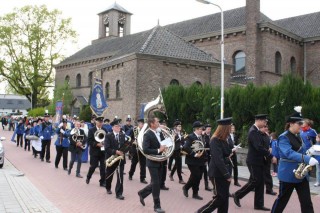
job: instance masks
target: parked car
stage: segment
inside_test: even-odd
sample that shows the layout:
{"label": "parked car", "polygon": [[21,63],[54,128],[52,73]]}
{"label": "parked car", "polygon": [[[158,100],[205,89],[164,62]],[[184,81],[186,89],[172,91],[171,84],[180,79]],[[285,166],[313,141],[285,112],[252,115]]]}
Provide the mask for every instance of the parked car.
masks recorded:
{"label": "parked car", "polygon": [[2,168],[4,164],[4,156],[5,154],[3,145],[1,141],[4,141],[5,139],[6,138],[2,137],[0,139],[0,168]]}

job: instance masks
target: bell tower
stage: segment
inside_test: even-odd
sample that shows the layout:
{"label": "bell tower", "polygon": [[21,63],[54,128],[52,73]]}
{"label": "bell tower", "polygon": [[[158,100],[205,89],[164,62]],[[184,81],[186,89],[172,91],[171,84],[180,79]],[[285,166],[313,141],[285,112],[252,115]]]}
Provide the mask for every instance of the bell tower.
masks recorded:
{"label": "bell tower", "polygon": [[99,33],[98,38],[100,39],[108,37],[120,37],[125,36],[130,34],[131,17],[132,13],[129,12],[121,6],[115,2],[114,4],[104,11],[98,14],[99,18]]}

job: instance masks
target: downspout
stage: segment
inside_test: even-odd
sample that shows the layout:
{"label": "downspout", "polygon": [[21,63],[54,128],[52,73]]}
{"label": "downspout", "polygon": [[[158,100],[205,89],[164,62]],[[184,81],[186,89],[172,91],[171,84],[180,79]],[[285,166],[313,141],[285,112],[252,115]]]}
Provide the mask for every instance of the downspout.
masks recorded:
{"label": "downspout", "polygon": [[307,58],[306,47],[306,43],[304,43],[304,73],[303,77],[304,81],[304,86],[306,84],[307,80]]}

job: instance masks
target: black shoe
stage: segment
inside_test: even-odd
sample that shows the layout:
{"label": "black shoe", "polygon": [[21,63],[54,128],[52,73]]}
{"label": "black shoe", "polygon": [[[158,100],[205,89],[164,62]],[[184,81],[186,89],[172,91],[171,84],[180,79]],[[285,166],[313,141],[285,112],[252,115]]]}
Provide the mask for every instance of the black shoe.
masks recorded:
{"label": "black shoe", "polygon": [[182,187],[184,196],[187,197],[188,197],[188,191],[189,190],[185,189],[185,187]]}
{"label": "black shoe", "polygon": [[57,165],[54,167],[58,169],[58,166]]}
{"label": "black shoe", "polygon": [[111,190],[107,190],[107,194],[112,194],[112,191]]}
{"label": "black shoe", "polygon": [[86,184],[89,184],[90,183],[90,179],[86,178]]}
{"label": "black shoe", "polygon": [[241,187],[241,185],[237,182],[233,184],[236,186]]}
{"label": "black shoe", "polygon": [[82,178],[84,177],[80,175],[82,174],[77,174],[76,177],[81,178]]}
{"label": "black shoe", "polygon": [[51,161],[50,160],[46,160],[47,163],[51,163]]}
{"label": "black shoe", "polygon": [[41,159],[41,162],[45,161],[43,160],[45,159]]}
{"label": "black shoe", "polygon": [[68,169],[66,168],[63,169],[66,171],[68,171]]}
{"label": "black shoe", "polygon": [[277,193],[273,191],[266,191],[266,194],[273,195],[273,196],[277,195]]}
{"label": "black shoe", "polygon": [[120,200],[124,200],[124,196],[120,195],[116,196],[116,198]]}
{"label": "black shoe", "polygon": [[145,205],[144,198],[142,196],[140,192],[138,192],[139,200],[140,198],[140,202],[144,207]]}
{"label": "black shoe", "polygon": [[132,180],[132,176],[129,175],[129,180]]}
{"label": "black shoe", "polygon": [[186,184],[183,180],[179,180],[179,184]]}
{"label": "black shoe", "polygon": [[149,183],[144,179],[139,181],[142,183],[147,184]]}
{"label": "black shoe", "polygon": [[205,187],[205,190],[207,191],[211,191],[213,190],[209,187]]}
{"label": "black shoe", "polygon": [[255,210],[270,211],[270,209],[263,206],[261,207],[254,207]]}
{"label": "black shoe", "polygon": [[106,187],[106,184],[104,183],[100,183],[100,187]]}
{"label": "black shoe", "polygon": [[232,195],[234,199],[234,203],[239,207],[241,207],[240,200],[236,195],[234,192]]}
{"label": "black shoe", "polygon": [[160,208],[157,208],[153,210],[156,212],[159,213],[165,213],[165,211]]}
{"label": "black shoe", "polygon": [[123,171],[123,175],[126,175],[125,171],[124,173]]}
{"label": "black shoe", "polygon": [[203,200],[203,198],[201,196],[197,195],[193,195],[192,198],[199,200]]}
{"label": "black shoe", "polygon": [[169,190],[169,188],[165,186],[160,187],[161,190]]}
{"label": "black shoe", "polygon": [[169,179],[172,181],[174,181],[173,176],[169,175]]}
{"label": "black shoe", "polygon": [[229,197],[233,197],[233,194],[229,193]]}
{"label": "black shoe", "polygon": [[71,169],[68,170],[68,175],[72,174],[71,173]]}

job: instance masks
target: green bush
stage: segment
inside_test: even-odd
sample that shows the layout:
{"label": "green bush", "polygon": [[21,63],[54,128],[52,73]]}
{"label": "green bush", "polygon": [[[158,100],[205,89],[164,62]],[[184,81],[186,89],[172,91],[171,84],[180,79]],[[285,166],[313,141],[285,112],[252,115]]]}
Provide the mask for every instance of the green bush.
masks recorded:
{"label": "green bush", "polygon": [[44,116],[45,110],[45,108],[35,108],[33,109],[28,111],[28,116],[33,117],[35,117],[42,116],[40,117]]}

